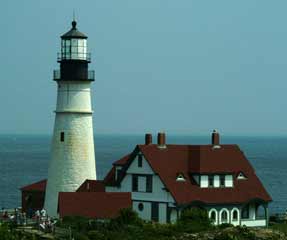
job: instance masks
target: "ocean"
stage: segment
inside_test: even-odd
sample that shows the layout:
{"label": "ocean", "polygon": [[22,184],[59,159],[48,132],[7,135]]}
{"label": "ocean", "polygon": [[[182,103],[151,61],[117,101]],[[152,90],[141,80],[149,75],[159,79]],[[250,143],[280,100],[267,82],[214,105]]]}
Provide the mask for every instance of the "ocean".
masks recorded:
{"label": "ocean", "polygon": [[[21,205],[21,197],[19,188],[29,184],[46,178],[47,174],[51,136],[7,135],[0,135],[0,208],[13,208]],[[273,199],[273,201],[270,205],[270,210],[271,214],[285,212],[287,205],[287,137],[239,137],[223,136],[221,142],[227,144],[238,144],[254,167],[257,174]],[[110,168],[112,163],[133,150],[136,145],[144,143],[144,136],[132,135],[95,135],[95,148],[98,179],[102,179]],[[167,143],[184,144],[210,144],[210,136],[185,136],[167,135]]]}

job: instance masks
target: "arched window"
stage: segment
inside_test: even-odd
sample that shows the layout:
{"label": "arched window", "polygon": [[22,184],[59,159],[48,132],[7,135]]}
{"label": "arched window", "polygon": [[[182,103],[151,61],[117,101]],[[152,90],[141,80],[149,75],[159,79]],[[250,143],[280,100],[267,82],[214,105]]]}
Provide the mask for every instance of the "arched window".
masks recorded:
{"label": "arched window", "polygon": [[241,218],[244,219],[249,219],[249,205],[248,205],[244,207],[241,212]]}
{"label": "arched window", "polygon": [[216,212],[214,211],[212,211],[210,215],[210,219],[214,222],[216,221]]}
{"label": "arched window", "polygon": [[213,208],[214,209],[210,209],[208,214],[209,218],[210,219],[212,223],[217,224],[217,219],[218,213],[217,215],[217,210]]}
{"label": "arched window", "polygon": [[236,210],[234,210],[232,214],[232,219],[233,221],[237,221],[238,219],[238,211]]}
{"label": "arched window", "polygon": [[264,207],[265,206],[259,205],[258,205],[256,209],[256,219],[265,219],[266,215],[266,211]]}
{"label": "arched window", "polygon": [[221,222],[224,223],[228,222],[228,212],[225,210],[224,209],[221,213]]}

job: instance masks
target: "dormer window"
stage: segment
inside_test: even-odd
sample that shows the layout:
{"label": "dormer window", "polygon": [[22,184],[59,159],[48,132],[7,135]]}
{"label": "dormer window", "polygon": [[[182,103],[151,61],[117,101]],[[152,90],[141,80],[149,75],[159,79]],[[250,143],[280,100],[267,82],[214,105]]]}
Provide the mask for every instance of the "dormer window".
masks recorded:
{"label": "dormer window", "polygon": [[237,177],[238,180],[244,180],[248,178],[241,172],[240,172]]}
{"label": "dormer window", "polygon": [[180,172],[177,176],[176,181],[181,182],[187,181],[186,180],[183,174],[181,173]]}

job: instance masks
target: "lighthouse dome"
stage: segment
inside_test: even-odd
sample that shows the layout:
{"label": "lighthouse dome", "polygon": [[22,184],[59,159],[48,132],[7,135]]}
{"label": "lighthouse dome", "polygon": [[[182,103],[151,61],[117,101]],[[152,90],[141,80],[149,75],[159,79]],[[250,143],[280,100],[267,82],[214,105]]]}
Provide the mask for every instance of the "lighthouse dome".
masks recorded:
{"label": "lighthouse dome", "polygon": [[71,30],[61,36],[62,39],[80,38],[87,39],[87,36],[79,31],[78,30],[76,26],[77,26],[77,22],[75,21],[76,20],[72,21],[72,26]]}

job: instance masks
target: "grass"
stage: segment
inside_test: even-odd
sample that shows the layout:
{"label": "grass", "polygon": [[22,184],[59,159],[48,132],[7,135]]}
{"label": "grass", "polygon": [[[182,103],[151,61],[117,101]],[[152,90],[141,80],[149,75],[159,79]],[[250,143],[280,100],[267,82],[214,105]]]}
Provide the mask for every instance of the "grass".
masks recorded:
{"label": "grass", "polygon": [[277,230],[286,234],[287,234],[287,223],[274,223],[270,224],[269,228],[275,230]]}

